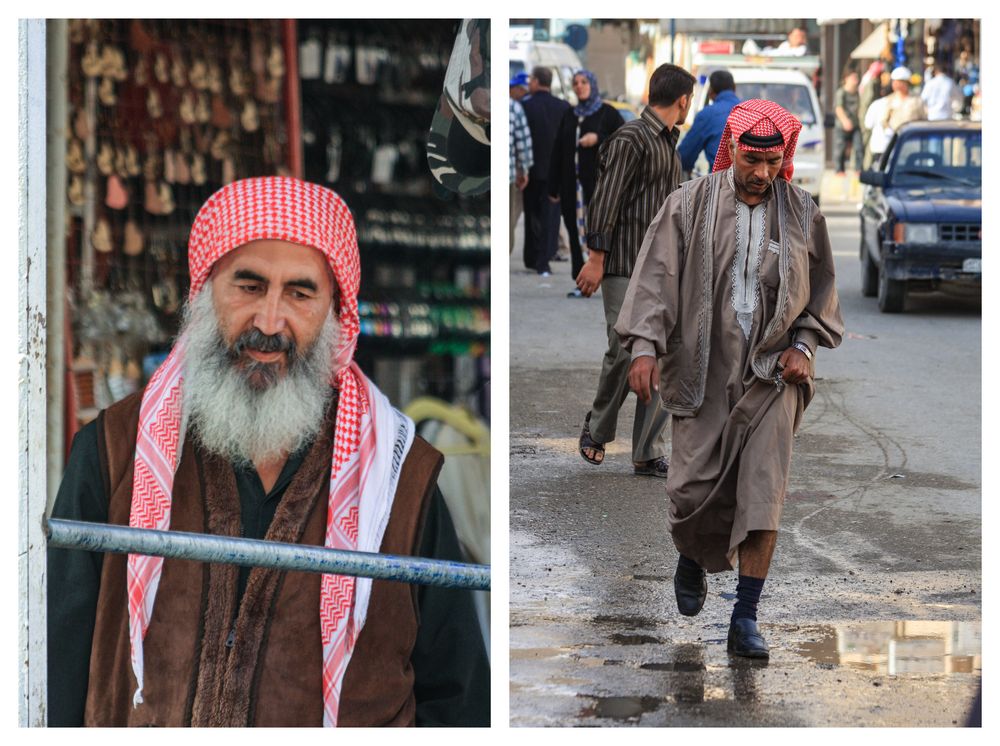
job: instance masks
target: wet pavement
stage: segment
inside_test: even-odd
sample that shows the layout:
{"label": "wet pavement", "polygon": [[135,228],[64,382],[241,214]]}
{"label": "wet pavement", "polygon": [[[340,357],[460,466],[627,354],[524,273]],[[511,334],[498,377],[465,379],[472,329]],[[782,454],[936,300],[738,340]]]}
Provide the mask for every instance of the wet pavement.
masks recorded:
{"label": "wet pavement", "polygon": [[553,264],[556,276],[544,279],[522,270],[517,251],[511,261],[510,714],[514,726],[809,725],[955,725],[964,723],[980,680],[980,335],[979,302],[934,295],[911,298],[906,315],[884,316],[858,292],[857,217],[849,205],[827,207],[848,336],[839,350],[819,352],[817,392],[798,435],[781,531],[758,617],[772,654],[765,666],[726,655],[725,639],[736,586],[736,573],[711,574],[706,608],[694,619],[677,614],[671,582],[677,555],[666,533],[667,500],[661,479],[631,476],[629,446],[633,397],[623,406],[618,440],[609,444],[605,464],[594,468],[577,454],[577,437],[595,385],[604,342],[601,301],[566,299],[571,284],[567,263]]}

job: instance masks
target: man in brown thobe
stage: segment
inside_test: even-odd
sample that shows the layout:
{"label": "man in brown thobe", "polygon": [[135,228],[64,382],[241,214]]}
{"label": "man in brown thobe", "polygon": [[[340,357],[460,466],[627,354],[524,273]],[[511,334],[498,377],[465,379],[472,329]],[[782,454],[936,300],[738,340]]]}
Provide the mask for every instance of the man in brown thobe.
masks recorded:
{"label": "man in brown thobe", "polygon": [[756,610],[774,547],[789,474],[793,435],[814,392],[814,358],[817,346],[837,347],[843,334],[829,237],[824,218],[807,193],[790,183],[792,161],[800,123],[783,108],[765,100],[739,103],[729,117],[712,175],[686,183],[668,198],[646,234],[615,329],[632,358],[628,382],[642,400],[657,392],[673,417],[671,468],[666,487],[670,500],[669,527],[680,558],[674,580],[679,612],[692,616],[701,610],[707,590],[704,574],[739,568],[737,599],[729,631],[728,650],[737,655],[766,658],[769,651],[756,626]]}

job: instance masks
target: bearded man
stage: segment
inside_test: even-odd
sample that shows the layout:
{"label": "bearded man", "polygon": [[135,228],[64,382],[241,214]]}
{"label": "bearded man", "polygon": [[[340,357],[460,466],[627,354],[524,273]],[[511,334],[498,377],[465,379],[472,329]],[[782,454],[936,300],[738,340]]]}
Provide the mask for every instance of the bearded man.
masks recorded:
{"label": "bearded man", "polygon": [[[453,525],[435,482],[443,457],[414,434],[413,422],[397,411],[352,361],[358,335],[359,256],[353,219],[342,199],[329,189],[288,177],[263,177],[234,182],[210,197],[195,219],[188,246],[191,288],[178,341],[143,391],[114,404],[76,436],[52,517],[445,559],[461,560]],[[104,555],[49,549],[49,723],[53,725],[150,726],[489,725],[488,663],[469,592],[352,577],[290,572],[133,555]]]}
{"label": "bearded man", "polygon": [[794,434],[814,393],[814,362],[817,346],[837,347],[843,334],[831,248],[825,220],[808,193],[790,183],[800,122],[780,106],[768,101],[752,100],[734,106],[723,133],[712,174],[685,183],[667,199],[646,234],[615,329],[632,358],[628,384],[646,402],[656,390],[673,418],[671,469],[665,486],[670,500],[669,529],[680,556],[674,580],[679,613],[693,617],[702,609],[707,593],[705,574],[739,568],[737,600],[731,619],[727,648],[731,654],[766,659],[770,652],[756,624],[757,607],[773,553],[788,479]]}

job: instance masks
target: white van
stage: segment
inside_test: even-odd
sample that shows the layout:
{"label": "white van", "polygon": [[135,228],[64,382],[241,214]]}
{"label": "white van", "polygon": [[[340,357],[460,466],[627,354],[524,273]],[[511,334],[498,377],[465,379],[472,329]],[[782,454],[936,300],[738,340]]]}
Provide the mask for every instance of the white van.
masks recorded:
{"label": "white van", "polygon": [[[741,100],[758,99],[770,100],[782,106],[799,119],[803,126],[800,132],[794,159],[793,183],[808,191],[819,205],[821,186],[825,165],[825,133],[823,117],[818,98],[809,78],[800,70],[776,68],[738,67],[734,66],[726,68],[732,73],[736,88],[735,93]],[[708,104],[708,82],[698,88],[695,95],[695,104],[687,120],[688,126],[693,121],[694,115]],[[711,170],[711,164],[706,164],[702,153],[695,167],[695,173],[706,173]]]}
{"label": "white van", "polygon": [[510,79],[522,72],[530,74],[534,66],[544,66],[552,69],[553,77],[551,91],[552,95],[567,101],[573,105],[577,103],[576,97],[572,89],[573,74],[583,66],[575,50],[567,44],[558,42],[524,41],[511,40],[509,44],[510,64]]}

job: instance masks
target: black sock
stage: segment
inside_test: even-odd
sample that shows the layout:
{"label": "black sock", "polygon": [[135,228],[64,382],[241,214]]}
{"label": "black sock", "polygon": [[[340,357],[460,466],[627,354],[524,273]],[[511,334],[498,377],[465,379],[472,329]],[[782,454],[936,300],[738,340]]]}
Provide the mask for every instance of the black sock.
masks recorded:
{"label": "black sock", "polygon": [[740,574],[736,592],[737,600],[732,613],[731,621],[742,618],[747,618],[756,621],[756,612],[764,584],[766,579],[747,576]]}
{"label": "black sock", "polygon": [[681,554],[679,556],[678,569],[680,569],[701,574],[702,569],[696,562]]}

